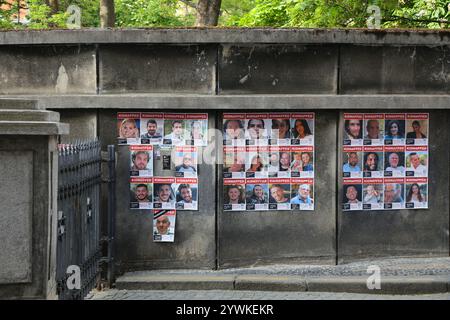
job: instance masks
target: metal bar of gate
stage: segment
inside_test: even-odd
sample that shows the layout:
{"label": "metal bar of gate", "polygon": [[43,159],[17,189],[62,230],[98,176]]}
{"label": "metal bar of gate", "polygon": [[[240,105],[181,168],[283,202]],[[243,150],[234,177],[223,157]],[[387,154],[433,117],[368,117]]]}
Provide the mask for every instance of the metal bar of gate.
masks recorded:
{"label": "metal bar of gate", "polygon": [[115,262],[114,258],[115,252],[115,220],[116,188],[115,184],[116,180],[115,169],[115,145],[108,145],[108,169],[109,173],[108,186],[108,269],[107,274],[108,286],[111,287],[114,281],[115,272],[114,268]]}

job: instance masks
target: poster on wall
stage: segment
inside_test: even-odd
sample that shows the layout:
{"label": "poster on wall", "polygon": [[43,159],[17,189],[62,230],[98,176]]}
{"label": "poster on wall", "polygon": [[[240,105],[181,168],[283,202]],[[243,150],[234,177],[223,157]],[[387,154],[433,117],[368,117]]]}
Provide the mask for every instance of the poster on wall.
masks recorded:
{"label": "poster on wall", "polygon": [[174,149],[175,154],[174,157],[175,173],[175,177],[198,177],[198,166],[197,162],[198,156],[198,152],[197,147],[187,146],[176,146]]}
{"label": "poster on wall", "polygon": [[140,144],[140,113],[126,112],[119,112],[117,115],[117,141],[119,145],[127,145]]}
{"label": "poster on wall", "polygon": [[141,140],[141,144],[145,144],[158,145],[162,144],[162,140],[164,133],[164,113],[153,113],[145,112],[141,114],[140,118],[141,128],[141,134],[140,136]]}
{"label": "poster on wall", "polygon": [[166,146],[180,146],[185,144],[185,130],[186,114],[182,113],[164,113],[164,129],[163,144]]}
{"label": "poster on wall", "polygon": [[153,176],[153,145],[132,145],[129,147],[130,151],[130,176],[149,177]]}
{"label": "poster on wall", "polygon": [[176,199],[176,210],[198,210],[198,178],[176,178],[176,183],[174,187]]}
{"label": "poster on wall", "polygon": [[153,209],[152,199],[153,183],[153,178],[143,177],[130,177],[130,209]]}
{"label": "poster on wall", "polygon": [[174,242],[175,232],[176,214],[176,210],[153,210],[153,242]]}
{"label": "poster on wall", "polygon": [[223,146],[245,146],[245,113],[223,113]]}
{"label": "poster on wall", "polygon": [[314,200],[313,196],[314,192],[313,188],[314,186],[313,179],[309,178],[291,178],[291,197],[290,201],[292,210],[314,210]]}
{"label": "poster on wall", "polygon": [[223,207],[224,211],[242,211],[246,209],[245,192],[245,183],[246,183],[245,179],[223,179]]}
{"label": "poster on wall", "polygon": [[[429,113],[372,113],[362,114],[344,113],[344,138],[342,147],[343,171],[343,193],[342,206],[344,211],[367,210],[428,209],[429,138]],[[362,125],[363,146],[359,148],[361,133],[360,126]],[[361,177],[361,170],[363,179],[356,179]]]}
{"label": "poster on wall", "polygon": [[268,179],[246,179],[245,193],[246,199],[246,210],[250,211],[255,210],[268,210],[269,200],[269,192]]}
{"label": "poster on wall", "polygon": [[174,191],[176,181],[175,177],[154,177],[153,179],[154,187],[154,193],[153,208],[158,209],[175,209],[176,200],[175,193],[175,189]]}
{"label": "poster on wall", "polygon": [[[223,118],[224,132],[223,147],[224,211],[257,211],[314,210],[314,175],[315,167],[314,144],[314,124],[315,114],[311,112],[290,113],[286,112],[276,112],[272,113],[224,113]],[[359,169],[361,178],[363,171]]]}
{"label": "poster on wall", "polygon": [[208,113],[188,113],[185,117],[185,145],[200,146],[207,146],[208,119]]}

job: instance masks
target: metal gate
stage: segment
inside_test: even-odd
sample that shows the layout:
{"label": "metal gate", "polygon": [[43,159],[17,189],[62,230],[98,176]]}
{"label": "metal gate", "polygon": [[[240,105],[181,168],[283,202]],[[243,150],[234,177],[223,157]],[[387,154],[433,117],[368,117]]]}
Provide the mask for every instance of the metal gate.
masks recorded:
{"label": "metal gate", "polygon": [[95,286],[99,280],[100,270],[99,265],[101,257],[100,234],[100,193],[102,180],[101,171],[102,158],[100,141],[79,142],[72,144],[59,145],[58,205],[57,254],[57,265],[56,269],[57,289],[59,299],[83,299]]}

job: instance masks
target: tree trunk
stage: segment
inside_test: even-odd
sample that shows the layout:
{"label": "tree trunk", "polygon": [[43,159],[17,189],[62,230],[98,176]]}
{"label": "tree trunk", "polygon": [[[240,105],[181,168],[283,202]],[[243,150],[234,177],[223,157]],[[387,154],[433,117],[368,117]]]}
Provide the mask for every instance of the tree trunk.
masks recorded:
{"label": "tree trunk", "polygon": [[58,12],[59,10],[59,0],[48,0],[48,4],[51,9],[52,14],[54,14]]}
{"label": "tree trunk", "polygon": [[199,0],[197,6],[197,13],[196,26],[217,26],[219,17],[221,4],[221,0]]}
{"label": "tree trunk", "polygon": [[114,0],[100,0],[100,27],[103,28],[111,28],[115,26],[115,15]]}

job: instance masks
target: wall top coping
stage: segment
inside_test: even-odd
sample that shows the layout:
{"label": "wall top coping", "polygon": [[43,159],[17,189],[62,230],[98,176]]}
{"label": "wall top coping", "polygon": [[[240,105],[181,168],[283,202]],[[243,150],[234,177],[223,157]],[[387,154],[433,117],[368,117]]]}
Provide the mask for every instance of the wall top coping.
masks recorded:
{"label": "wall top coping", "polygon": [[259,110],[263,111],[274,110],[348,110],[403,109],[420,109],[424,110],[433,109],[450,109],[450,95],[442,94],[425,95],[420,94],[388,95],[327,95],[323,94],[313,95],[280,94],[276,95],[212,95],[178,94],[107,94],[103,95],[53,95],[31,96],[38,101],[41,108],[57,110],[66,109],[96,109],[149,110],[201,110],[205,111],[212,110]]}
{"label": "wall top coping", "polygon": [[279,29],[267,28],[181,28],[113,29],[97,29],[91,28],[72,30],[65,29],[51,30],[22,30],[0,31],[0,45],[39,45],[62,44],[66,45],[93,44],[127,44],[131,43],[146,44],[238,44],[244,45],[257,44],[350,44],[373,45],[392,45],[407,46],[414,45],[441,46],[450,44],[450,31],[438,30],[382,29],[378,30],[362,29],[291,29],[283,28]]}

